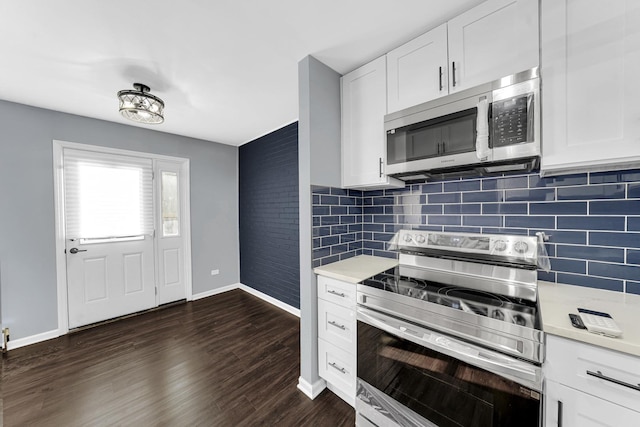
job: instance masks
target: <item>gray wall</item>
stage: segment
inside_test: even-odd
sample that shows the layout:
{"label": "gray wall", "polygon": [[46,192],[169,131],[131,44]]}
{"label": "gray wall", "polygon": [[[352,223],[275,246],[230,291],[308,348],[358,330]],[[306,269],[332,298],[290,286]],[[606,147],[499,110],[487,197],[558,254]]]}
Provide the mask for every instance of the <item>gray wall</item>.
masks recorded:
{"label": "gray wall", "polygon": [[311,386],[317,385],[320,380],[318,373],[317,342],[317,289],[315,277],[312,271],[312,260],[311,185],[340,186],[340,75],[310,55],[299,62],[298,74],[299,82],[299,153],[300,251],[300,299],[301,321],[300,325],[301,365],[301,379]]}
{"label": "gray wall", "polygon": [[[197,294],[239,282],[237,148],[230,146],[129,126],[0,101],[0,223],[2,227],[0,242],[0,257],[2,322],[5,327],[10,327],[13,340],[57,329],[57,287],[56,283],[52,139],[189,158],[191,177],[191,212],[193,293]],[[221,269],[219,275],[211,276],[210,271],[215,268]]]}

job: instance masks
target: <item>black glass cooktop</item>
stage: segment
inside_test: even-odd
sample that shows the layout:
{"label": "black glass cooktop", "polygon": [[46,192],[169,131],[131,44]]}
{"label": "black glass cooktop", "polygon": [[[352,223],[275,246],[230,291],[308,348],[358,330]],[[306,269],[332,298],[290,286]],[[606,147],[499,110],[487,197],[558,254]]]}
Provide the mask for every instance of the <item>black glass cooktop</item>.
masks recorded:
{"label": "black glass cooktop", "polygon": [[413,278],[399,275],[397,267],[385,271],[373,277],[362,282],[362,284],[394,293],[467,312],[535,329],[541,329],[536,302],[529,301],[477,290],[449,285],[433,281]]}

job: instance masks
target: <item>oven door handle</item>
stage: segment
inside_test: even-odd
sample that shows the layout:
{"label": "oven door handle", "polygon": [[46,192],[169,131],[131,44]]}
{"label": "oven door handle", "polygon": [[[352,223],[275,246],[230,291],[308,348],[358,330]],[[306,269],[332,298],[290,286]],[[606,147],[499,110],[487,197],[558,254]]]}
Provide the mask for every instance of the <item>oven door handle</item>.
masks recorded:
{"label": "oven door handle", "polygon": [[358,305],[357,310],[357,320],[361,321],[398,337],[407,339],[426,348],[442,353],[476,366],[506,377],[540,392],[542,387],[541,371],[540,367],[519,360],[485,348],[466,343],[450,336],[441,334],[368,309]]}

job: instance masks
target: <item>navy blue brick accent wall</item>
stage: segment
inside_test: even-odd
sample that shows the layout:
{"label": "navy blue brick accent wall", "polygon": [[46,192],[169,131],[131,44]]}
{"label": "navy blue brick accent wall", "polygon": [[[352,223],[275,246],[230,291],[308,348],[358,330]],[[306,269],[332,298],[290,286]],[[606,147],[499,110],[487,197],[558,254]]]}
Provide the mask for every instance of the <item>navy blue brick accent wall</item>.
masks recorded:
{"label": "navy blue brick accent wall", "polygon": [[[640,170],[590,173],[541,178],[539,174],[443,181],[408,185],[405,189],[362,192],[360,198],[362,213],[362,253],[394,257],[395,253],[386,251],[386,243],[398,229],[405,228],[495,234],[521,234],[532,235],[541,230],[552,237],[546,246],[550,256],[552,269],[551,273],[539,272],[539,279],[555,282],[640,294]],[[329,259],[324,241],[320,240],[314,252],[315,265],[325,264]],[[316,221],[322,222],[325,210],[332,207],[330,198],[325,204],[321,198],[317,199],[317,214],[314,218],[314,234]]]}
{"label": "navy blue brick accent wall", "polygon": [[240,278],[242,283],[296,308],[300,308],[299,243],[298,144],[298,126],[297,122],[243,145],[239,149],[239,204]]}

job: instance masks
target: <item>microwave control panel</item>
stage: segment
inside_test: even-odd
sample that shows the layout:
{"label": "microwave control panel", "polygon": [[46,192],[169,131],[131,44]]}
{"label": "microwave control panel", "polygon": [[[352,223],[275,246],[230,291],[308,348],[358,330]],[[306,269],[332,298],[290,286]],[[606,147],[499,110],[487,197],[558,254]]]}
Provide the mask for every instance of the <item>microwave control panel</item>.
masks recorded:
{"label": "microwave control panel", "polygon": [[532,97],[529,94],[508,99],[492,102],[492,126],[493,134],[492,136],[493,146],[505,146],[528,142],[529,127]]}

